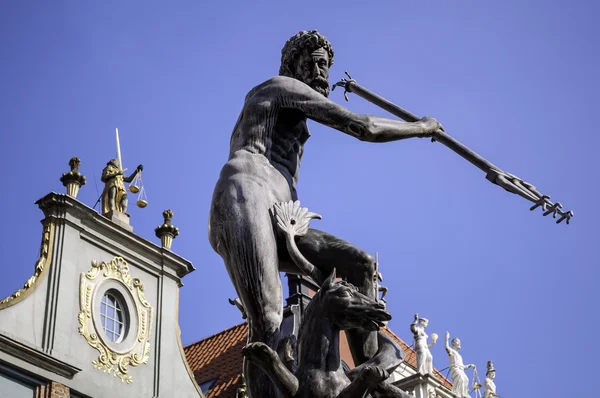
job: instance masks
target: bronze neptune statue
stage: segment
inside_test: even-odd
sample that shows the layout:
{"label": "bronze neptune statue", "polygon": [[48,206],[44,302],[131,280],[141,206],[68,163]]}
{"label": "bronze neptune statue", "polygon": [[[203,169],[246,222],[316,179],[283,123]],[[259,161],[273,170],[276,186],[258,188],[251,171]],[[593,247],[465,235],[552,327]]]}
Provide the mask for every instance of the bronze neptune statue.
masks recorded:
{"label": "bronze neptune statue", "polygon": [[[222,169],[214,190],[209,219],[209,239],[212,247],[222,258],[248,318],[250,343],[261,342],[275,350],[280,340],[280,329],[283,305],[280,272],[297,273],[301,272],[291,259],[286,249],[285,241],[274,225],[272,209],[275,204],[299,199],[296,189],[304,145],[310,136],[307,124],[308,119],[325,125],[362,141],[385,142],[414,138],[437,137],[444,135],[443,127],[435,119],[427,117],[408,123],[390,119],[354,113],[328,99],[329,91],[329,69],[334,61],[334,52],[328,40],[316,31],[303,31],[290,38],[283,47],[279,74],[251,89],[246,96],[243,107],[231,134],[229,157]],[[324,275],[329,275],[335,266],[339,275],[357,288],[359,293],[375,300],[374,280],[375,263],[371,255],[351,244],[328,233],[309,228],[305,235],[297,237],[296,243],[301,253]],[[378,351],[377,332],[370,330],[354,329],[348,331],[347,335],[354,362],[358,365],[369,361]],[[244,370],[249,396],[253,398],[270,398],[276,396],[276,390],[263,371],[252,363],[245,360]]]}

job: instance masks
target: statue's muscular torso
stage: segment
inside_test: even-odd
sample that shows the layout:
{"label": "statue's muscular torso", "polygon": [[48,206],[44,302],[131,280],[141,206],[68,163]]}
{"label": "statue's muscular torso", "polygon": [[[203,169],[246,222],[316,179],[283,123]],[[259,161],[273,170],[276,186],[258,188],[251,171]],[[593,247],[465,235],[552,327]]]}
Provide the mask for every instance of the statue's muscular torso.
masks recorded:
{"label": "statue's muscular torso", "polygon": [[[226,195],[234,195],[238,198],[248,199],[248,194],[253,196],[252,201],[268,201],[268,207],[275,202],[297,200],[296,187],[300,165],[305,143],[310,136],[306,121],[308,117],[300,110],[292,107],[282,86],[288,78],[276,77],[257,86],[248,93],[245,100],[244,107],[235,126],[231,137],[229,159],[222,169],[217,189],[226,189],[220,200],[227,200]],[[262,195],[262,200],[257,197]]]}
{"label": "statue's muscular torso", "polygon": [[217,252],[222,253],[216,245],[221,232],[223,240],[233,240],[244,234],[256,233],[257,229],[271,222],[265,218],[273,204],[297,199],[296,184],[304,145],[309,136],[306,120],[310,119],[364,141],[385,142],[414,137],[426,137],[441,126],[433,119],[412,123],[404,123],[388,119],[353,113],[330,100],[306,84],[294,78],[278,76],[268,80],[252,89],[246,97],[244,105],[231,137],[229,158],[222,170],[214,190],[209,222],[211,243]]}
{"label": "statue's muscular torso", "polygon": [[[278,85],[268,81],[249,92],[245,104],[231,137],[229,159],[224,169],[236,174],[247,175],[251,178],[265,179],[261,182],[278,192],[281,188],[283,176],[292,199],[297,199],[295,191],[299,169],[305,143],[310,136],[306,121],[306,115],[297,109],[281,107],[284,100],[281,93],[277,89]],[[277,172],[281,174],[279,178],[275,176]],[[278,200],[290,200],[286,197]],[[265,165],[264,161],[268,162],[269,166]],[[242,165],[246,167],[237,167]]]}
{"label": "statue's muscular torso", "polygon": [[[229,159],[223,167],[214,191],[209,223],[210,242],[218,253],[217,243],[223,239],[219,237],[224,230],[232,227],[231,221],[252,223],[260,217],[258,211],[268,217],[268,212],[274,203],[297,199],[296,186],[304,145],[310,135],[308,130],[306,113],[294,106],[302,96],[302,92],[297,98],[291,99],[289,93],[290,85],[300,87],[301,92],[306,90],[313,99],[321,96],[323,102],[328,100],[311,89],[303,83],[291,78],[275,77],[253,88],[246,97],[243,108],[231,136]],[[228,227],[222,223],[227,220]]]}

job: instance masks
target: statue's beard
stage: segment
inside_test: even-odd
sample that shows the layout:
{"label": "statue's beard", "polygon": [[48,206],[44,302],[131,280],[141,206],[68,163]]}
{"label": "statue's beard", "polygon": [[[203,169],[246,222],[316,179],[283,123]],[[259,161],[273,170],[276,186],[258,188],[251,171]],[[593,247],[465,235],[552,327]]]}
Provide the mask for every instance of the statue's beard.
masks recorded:
{"label": "statue's beard", "polygon": [[321,77],[317,77],[313,79],[307,84],[313,89],[326,97],[328,97],[330,90],[329,83],[327,79]]}

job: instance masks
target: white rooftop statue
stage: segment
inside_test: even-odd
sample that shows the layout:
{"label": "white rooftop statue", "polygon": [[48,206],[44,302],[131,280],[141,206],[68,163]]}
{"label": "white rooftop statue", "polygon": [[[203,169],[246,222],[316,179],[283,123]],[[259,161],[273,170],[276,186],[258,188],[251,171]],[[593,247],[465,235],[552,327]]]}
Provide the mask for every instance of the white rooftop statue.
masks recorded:
{"label": "white rooftop statue", "polygon": [[469,380],[464,370],[471,368],[475,368],[474,364],[464,365],[462,357],[458,352],[461,348],[461,341],[457,338],[452,339],[451,346],[449,343],[450,334],[446,331],[445,345],[450,361],[450,372],[453,384],[452,391],[457,398],[470,398],[469,389]]}
{"label": "white rooftop statue", "polygon": [[493,398],[500,397],[496,393],[496,386],[494,382],[495,374],[495,369],[492,361],[488,361],[487,366],[486,378],[484,383],[485,391],[484,398]]}
{"label": "white rooftop statue", "polygon": [[437,334],[433,333],[432,336],[432,343],[428,345],[427,341],[428,337],[424,329],[428,326],[428,319],[424,318],[419,318],[418,314],[415,314],[413,323],[411,324],[410,328],[414,336],[414,347],[416,352],[417,372],[423,375],[429,374],[433,374],[433,366],[432,355],[429,349],[433,347],[437,340]]}

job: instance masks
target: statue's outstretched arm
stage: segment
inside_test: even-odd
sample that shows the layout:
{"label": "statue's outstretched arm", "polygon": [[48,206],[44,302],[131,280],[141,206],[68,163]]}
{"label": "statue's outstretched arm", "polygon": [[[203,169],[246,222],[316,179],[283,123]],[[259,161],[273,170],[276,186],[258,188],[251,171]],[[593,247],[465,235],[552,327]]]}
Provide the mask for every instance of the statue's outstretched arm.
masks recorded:
{"label": "statue's outstretched arm", "polygon": [[124,181],[128,183],[132,182],[135,177],[143,168],[142,164],[141,166],[140,164],[136,169],[129,177],[125,177],[124,180]]}
{"label": "statue's outstretched arm", "polygon": [[415,122],[408,123],[386,118],[354,113],[330,100],[304,83],[294,78],[279,76],[272,79],[265,87],[265,92],[257,91],[256,96],[264,96],[265,100],[276,98],[280,107],[298,109],[311,119],[354,137],[362,141],[375,142],[387,142],[416,137],[430,137],[439,130],[443,131],[443,127],[434,119],[425,117]]}

